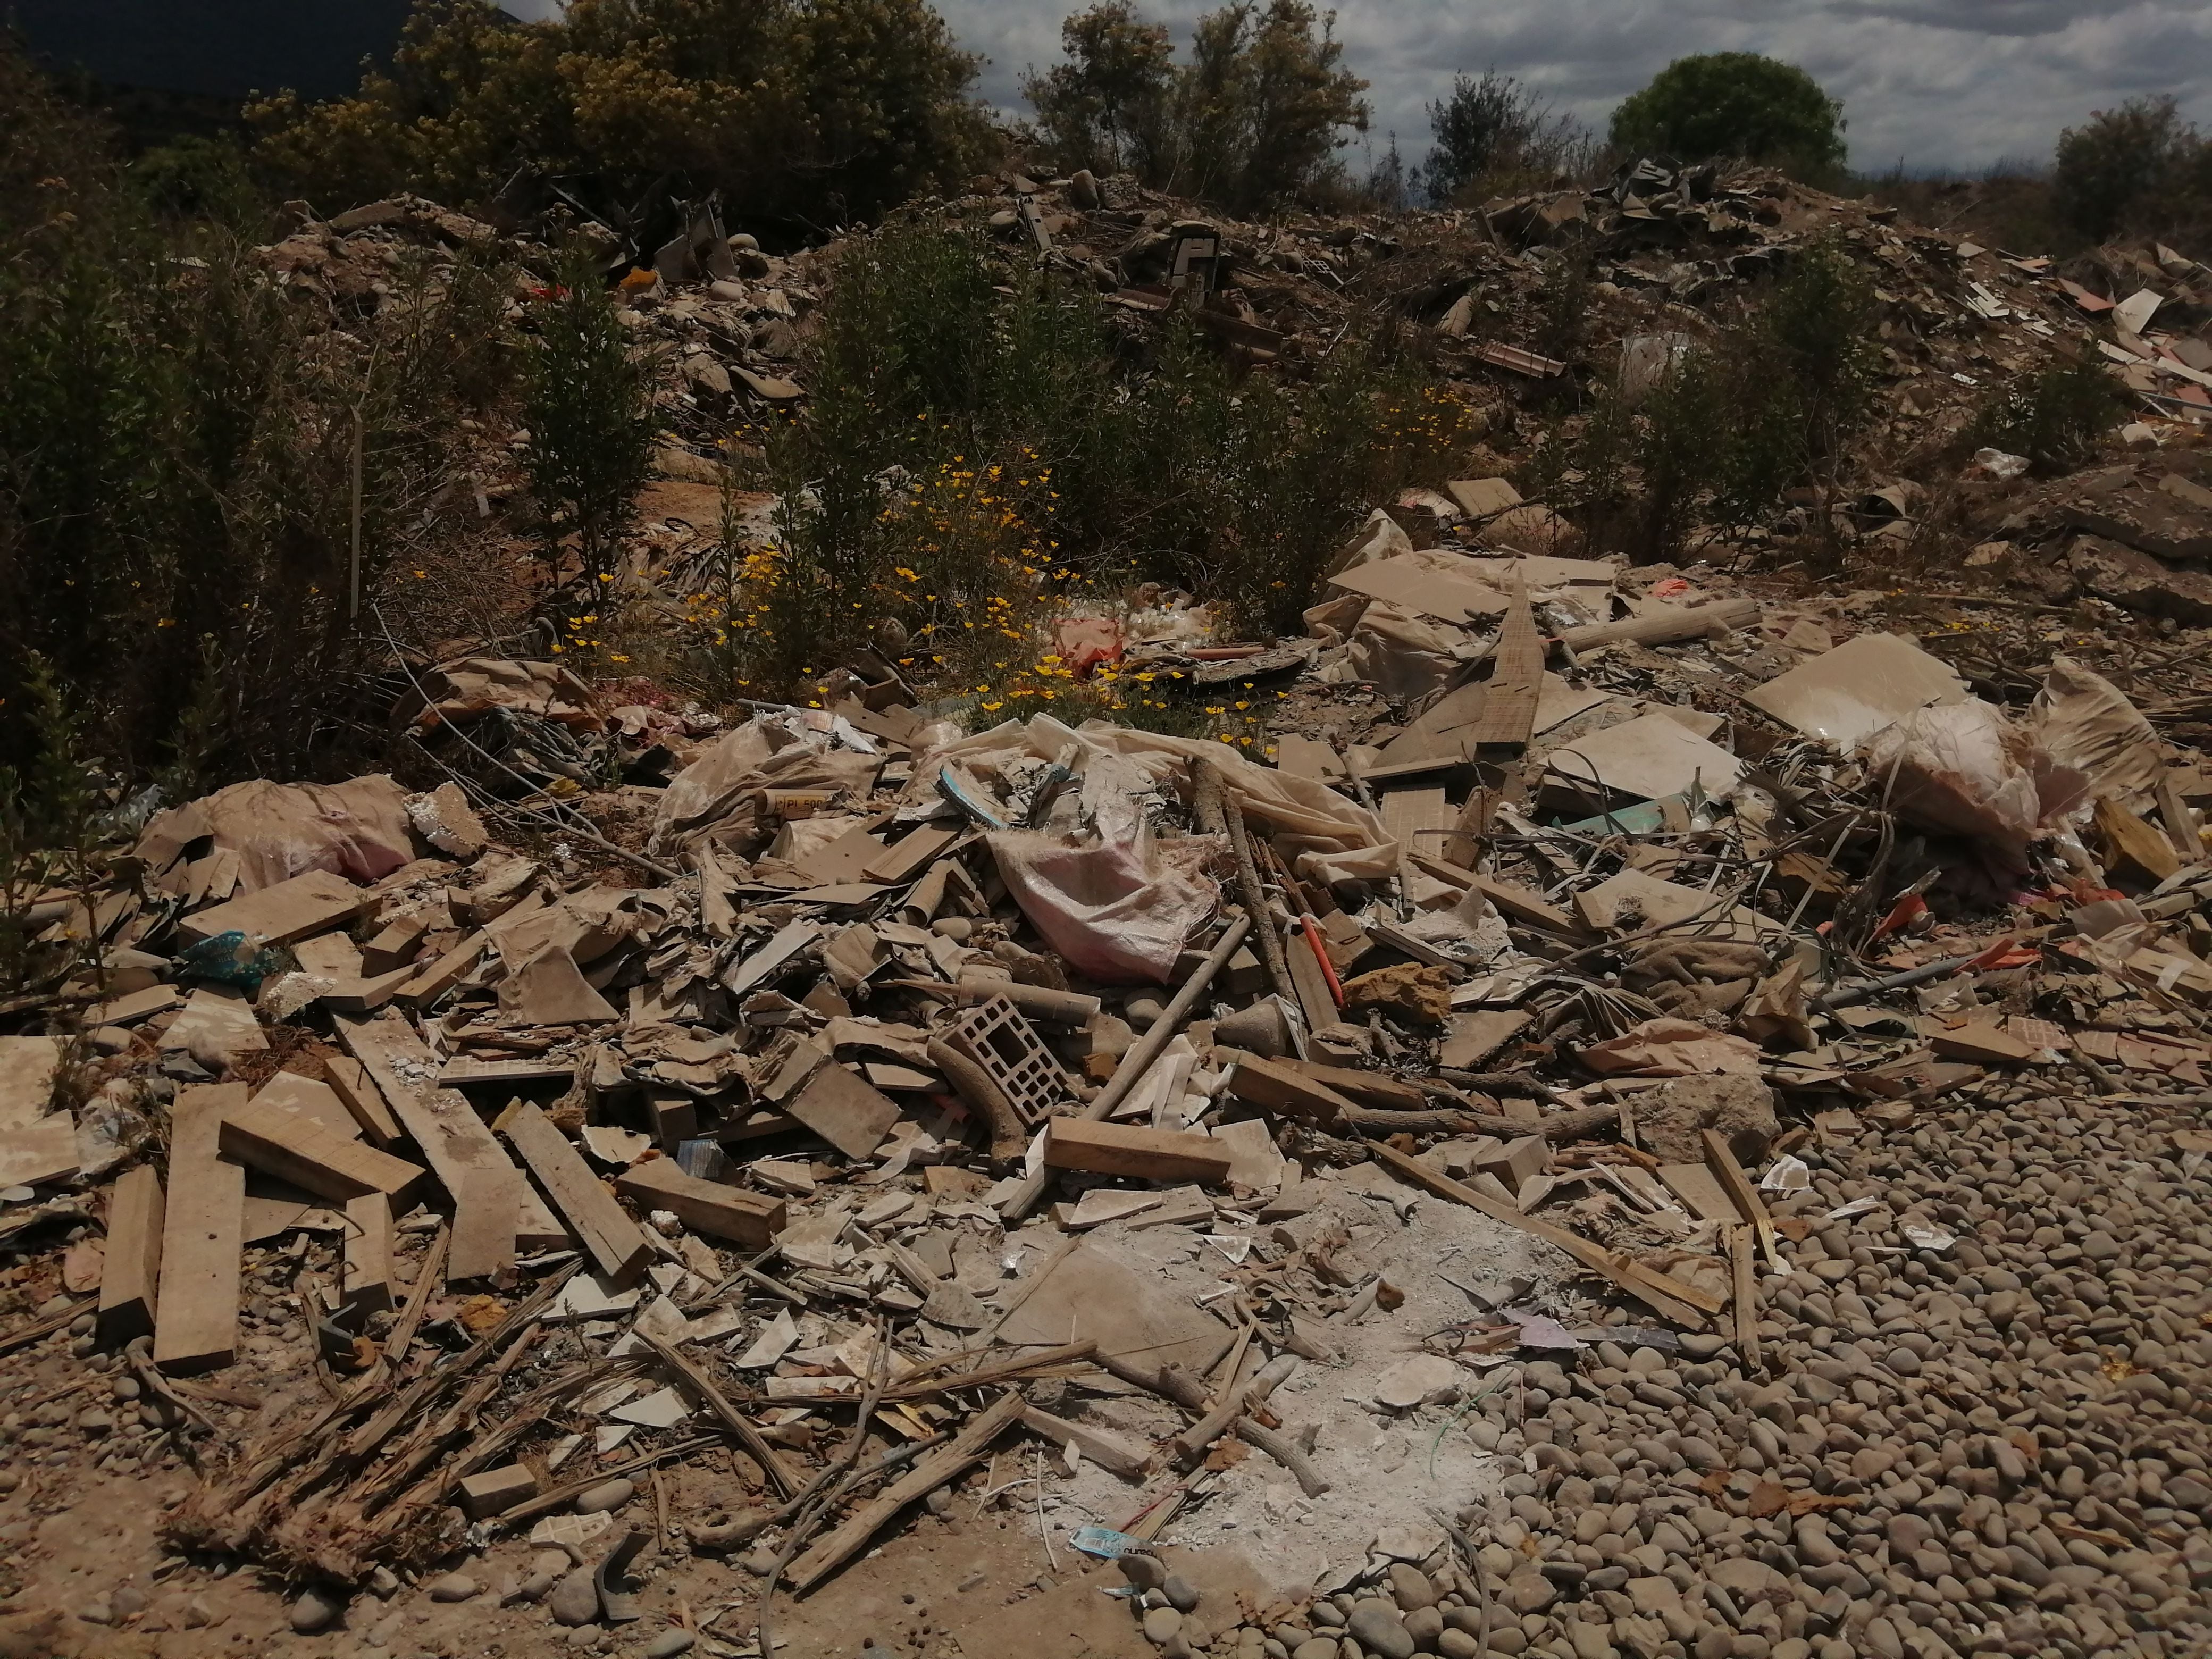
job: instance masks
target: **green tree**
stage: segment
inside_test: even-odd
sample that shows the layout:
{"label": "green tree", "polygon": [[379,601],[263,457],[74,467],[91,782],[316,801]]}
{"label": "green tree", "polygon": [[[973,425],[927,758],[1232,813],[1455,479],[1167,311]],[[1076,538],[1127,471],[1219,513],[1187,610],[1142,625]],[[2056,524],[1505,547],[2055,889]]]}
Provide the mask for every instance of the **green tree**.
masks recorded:
{"label": "green tree", "polygon": [[1066,62],[1024,82],[1060,166],[1094,166],[1102,155],[1130,167],[1150,186],[1177,189],[1237,211],[1308,198],[1337,170],[1334,154],[1349,134],[1366,131],[1365,82],[1343,66],[1343,46],[1333,37],[1334,13],[1322,14],[1305,0],[1237,0],[1198,19],[1188,64],[1174,65],[1165,27],[1140,21],[1130,0],[1103,0],[1062,27]]}
{"label": "green tree", "polygon": [[2066,128],[2057,144],[2053,184],[2055,205],[2064,222],[2084,236],[2100,242],[2149,216],[2170,223],[2212,184],[2212,148],[2181,115],[2172,94],[2133,98],[2113,110],[2096,112],[2083,126]]}
{"label": "green tree", "polygon": [[1589,163],[1591,143],[1586,130],[1571,115],[1554,110],[1516,77],[1492,68],[1478,77],[1458,74],[1447,97],[1427,104],[1434,141],[1421,174],[1431,200],[1442,206],[1462,198],[1487,198],[1531,183],[1578,171]]}
{"label": "green tree", "polygon": [[1802,68],[1753,53],[1731,52],[1692,56],[1675,60],[1616,110],[1611,126],[1612,143],[1622,149],[1663,152],[1692,160],[1728,156],[1810,169],[1839,167],[1846,155],[1842,108]]}
{"label": "green tree", "polygon": [[926,0],[576,0],[558,21],[518,24],[486,0],[419,0],[389,70],[370,70],[356,95],[312,106],[288,92],[251,107],[259,161],[286,185],[337,207],[406,187],[462,204],[488,201],[519,166],[636,175],[684,172],[699,189],[718,186],[739,217],[872,216],[917,191],[964,176],[988,154],[991,139],[982,109],[966,95],[976,68]]}
{"label": "green tree", "polygon": [[1042,73],[1026,76],[1021,83],[1060,166],[1103,173],[1133,172],[1149,179],[1163,178],[1172,165],[1169,117],[1174,80],[1173,48],[1166,25],[1142,21],[1130,0],[1103,0],[1063,21],[1061,34],[1065,61]]}

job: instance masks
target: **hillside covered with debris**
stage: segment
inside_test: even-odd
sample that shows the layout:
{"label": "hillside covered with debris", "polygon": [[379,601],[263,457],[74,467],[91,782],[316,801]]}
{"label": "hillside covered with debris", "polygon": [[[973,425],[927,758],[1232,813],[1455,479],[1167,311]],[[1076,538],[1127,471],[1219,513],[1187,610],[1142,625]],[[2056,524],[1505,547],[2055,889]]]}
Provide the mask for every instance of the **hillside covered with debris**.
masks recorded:
{"label": "hillside covered with debris", "polygon": [[[471,416],[422,511],[421,558],[370,583],[381,642],[344,689],[351,767],[104,800],[98,835],[5,905],[27,941],[0,1044],[1,1629],[27,1652],[795,1654],[1804,1659],[2202,1652],[2212,1565],[2205,1179],[2212,928],[2203,628],[2212,617],[2209,272],[2170,248],[2052,261],[1951,240],[1771,175],[1642,162],[1609,185],[1440,214],[1231,223],[1117,179],[994,178],[866,236],[776,252],[691,202],[669,222],[486,222],[410,198],[299,222],[252,266],[332,354],[376,349],[496,259],[508,321],[549,329],[552,241],[589,247],[655,411],[658,467],[598,568],[583,532],[533,544],[532,433]],[[975,358],[1021,369],[919,422],[913,463],[832,468],[864,390],[974,363],[915,367],[926,325],[856,368],[854,292],[917,272],[998,328]],[[1311,467],[1363,433],[1414,458],[1354,511],[1267,517],[1247,450],[1178,426],[1193,467],[1098,504],[1079,468],[1213,396]],[[1140,416],[1066,454],[984,447],[1085,376]],[[1784,296],[1827,292],[1866,325],[1830,349]],[[1749,405],[1759,364],[1830,364],[1836,382]],[[1794,422],[1793,471],[1741,442],[1747,408]],[[1326,418],[1355,349],[1376,364],[1356,428]]]}

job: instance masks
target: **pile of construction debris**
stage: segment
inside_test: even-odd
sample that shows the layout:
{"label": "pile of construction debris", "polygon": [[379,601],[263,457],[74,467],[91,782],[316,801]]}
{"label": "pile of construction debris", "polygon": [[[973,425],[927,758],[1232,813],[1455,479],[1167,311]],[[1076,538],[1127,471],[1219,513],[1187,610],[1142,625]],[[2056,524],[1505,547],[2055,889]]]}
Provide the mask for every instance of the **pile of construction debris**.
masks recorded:
{"label": "pile of construction debris", "polygon": [[[636,1622],[643,1577],[681,1547],[746,1565],[695,1632],[727,1652],[767,1651],[780,1592],[811,1592],[902,1519],[1024,1434],[1054,1449],[1032,1495],[1042,1534],[1119,1568],[1145,1634],[1166,1653],[1658,1655],[2149,1651],[2212,1560],[2202,1424],[2202,1249],[2176,1212],[2201,1174],[2212,881],[2198,811],[2212,785],[2109,681],[2061,655],[2017,714],[1847,599],[1778,600],[1567,553],[1559,522],[1485,478],[1378,513],[1348,546],[1304,641],[1152,657],[1279,700],[1268,763],[1221,744],[1040,716],[974,732],[884,694],[717,720],[617,707],[550,662],[447,663],[395,719],[513,787],[242,784],[153,815],[94,885],[33,906],[78,971],[6,1047],[0,1229],[41,1304],[0,1346],[112,1375],[136,1420],[23,1449],[124,1473],[189,1461],[203,1482],[163,1525],[191,1559],[252,1559],[301,1585],[299,1627],[513,1538],[574,1563],[510,1585],[512,1604],[580,1631]],[[554,738],[617,752],[632,782],[614,794],[543,793]],[[1234,1527],[1259,1588],[1200,1593],[1171,1549]],[[669,1516],[659,1475],[712,1462],[719,1507]],[[526,851],[501,844],[479,814],[505,796],[544,821]],[[248,1431],[222,1389],[246,1371],[266,1401]],[[2138,1221],[2089,1203],[2120,1181]]]}

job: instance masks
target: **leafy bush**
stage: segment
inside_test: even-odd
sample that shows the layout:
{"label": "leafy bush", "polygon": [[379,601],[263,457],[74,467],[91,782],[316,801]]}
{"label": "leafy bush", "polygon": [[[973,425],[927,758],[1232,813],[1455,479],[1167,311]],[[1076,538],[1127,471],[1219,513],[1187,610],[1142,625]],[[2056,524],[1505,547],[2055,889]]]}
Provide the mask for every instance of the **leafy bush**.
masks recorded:
{"label": "leafy bush", "polygon": [[1879,355],[1872,337],[1875,297],[1866,278],[1838,248],[1818,244],[1803,253],[1755,313],[1692,348],[1634,409],[1614,391],[1602,397],[1572,441],[1548,446],[1547,492],[1577,513],[1596,544],[1617,546],[1641,562],[1668,558],[1699,523],[1734,528],[1758,524],[1773,514],[1788,489],[1830,471],[1872,410]]}
{"label": "leafy bush", "polygon": [[1103,0],[1062,25],[1065,62],[1023,82],[1054,158],[1062,167],[1127,167],[1149,185],[1182,192],[1239,212],[1301,199],[1339,178],[1334,155],[1345,134],[1365,131],[1369,109],[1359,95],[1368,84],[1342,66],[1343,46],[1333,36],[1334,14],[1320,15],[1310,0],[1237,0],[1197,19],[1189,63],[1176,66],[1164,27],[1141,22],[1131,0]]}
{"label": "leafy bush", "polygon": [[2065,222],[2091,240],[2104,241],[2124,229],[2163,229],[2204,216],[2212,205],[2212,146],[2182,117],[2172,95],[2135,97],[2112,111],[2097,112],[2081,127],[2065,129],[2057,145],[2053,184],[2056,209]]}
{"label": "leafy bush", "polygon": [[1293,627],[1326,559],[1372,501],[1409,482],[1435,480],[1468,439],[1463,410],[1349,338],[1301,381],[1275,370],[1238,374],[1187,318],[1173,319],[1164,343],[1146,351],[1121,334],[1096,295],[1031,273],[1006,294],[980,240],[953,231],[898,224],[848,252],[824,307],[808,416],[772,439],[769,455],[782,501],[779,550],[753,571],[754,590],[720,608],[750,640],[758,672],[791,675],[828,660],[895,617],[927,667],[951,666],[1028,640],[1092,583],[1166,582],[1221,600],[1244,628]]}
{"label": "leafy bush", "polygon": [[2123,385],[2095,361],[2061,361],[2012,383],[1991,397],[1970,426],[1961,447],[1992,447],[2028,458],[2039,475],[2048,477],[2071,471],[2094,459],[2099,441],[2129,417],[2133,402]]}
{"label": "leafy bush", "polygon": [[252,106],[259,161],[292,187],[331,208],[410,188],[452,203],[484,204],[525,161],[553,173],[602,172],[644,180],[678,172],[699,190],[718,187],[739,218],[814,222],[877,214],[914,191],[969,173],[992,145],[983,112],[965,96],[976,66],[924,0],[576,0],[558,21],[519,24],[486,0],[419,0],[389,71],[370,70],[356,96],[313,106],[286,93]]}
{"label": "leafy bush", "polygon": [[221,227],[158,218],[94,131],[76,131],[65,155],[56,137],[75,120],[26,73],[0,71],[44,118],[0,125],[0,191],[34,206],[0,223],[0,765],[25,768],[41,750],[29,664],[47,664],[88,748],[119,777],[145,776],[173,760],[188,710],[197,727],[189,746],[225,769],[301,774],[348,693],[351,466],[358,415],[363,459],[363,592],[434,520],[427,507],[448,482],[462,389],[489,385],[505,277],[488,266],[410,266],[374,320],[354,335],[319,331],[235,236]]}
{"label": "leafy bush", "polygon": [[1429,197],[1438,206],[1459,203],[1469,204],[1581,173],[1590,166],[1595,147],[1589,133],[1571,113],[1557,111],[1517,78],[1492,68],[1479,77],[1458,74],[1447,97],[1427,105],[1434,143],[1421,173]]}
{"label": "leafy bush", "polygon": [[1725,52],[1678,58],[1618,108],[1610,125],[1612,143],[1623,150],[1659,151],[1691,160],[1724,156],[1815,170],[1841,167],[1845,153],[1842,106],[1801,69],[1753,52]]}
{"label": "leafy bush", "polygon": [[578,244],[562,258],[552,283],[529,310],[537,332],[525,355],[523,416],[530,438],[521,458],[540,519],[543,554],[556,587],[560,586],[566,552],[573,545],[579,568],[576,617],[566,632],[569,645],[584,642],[583,625],[612,599],[621,544],[635,521],[636,495],[649,474],[656,425],[651,410],[654,359],[634,349],[599,276],[599,261],[587,246]]}

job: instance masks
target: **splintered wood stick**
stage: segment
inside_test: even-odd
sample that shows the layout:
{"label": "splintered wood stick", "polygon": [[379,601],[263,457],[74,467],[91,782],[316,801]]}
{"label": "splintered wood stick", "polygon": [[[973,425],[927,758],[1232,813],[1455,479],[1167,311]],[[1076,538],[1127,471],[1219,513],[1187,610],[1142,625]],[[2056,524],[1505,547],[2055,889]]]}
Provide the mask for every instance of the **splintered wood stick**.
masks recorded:
{"label": "splintered wood stick", "polygon": [[1313,1498],[1331,1491],[1331,1484],[1322,1475],[1288,1434],[1267,1428],[1248,1416],[1238,1418],[1233,1426],[1237,1437],[1267,1455],[1295,1476],[1304,1495]]}

